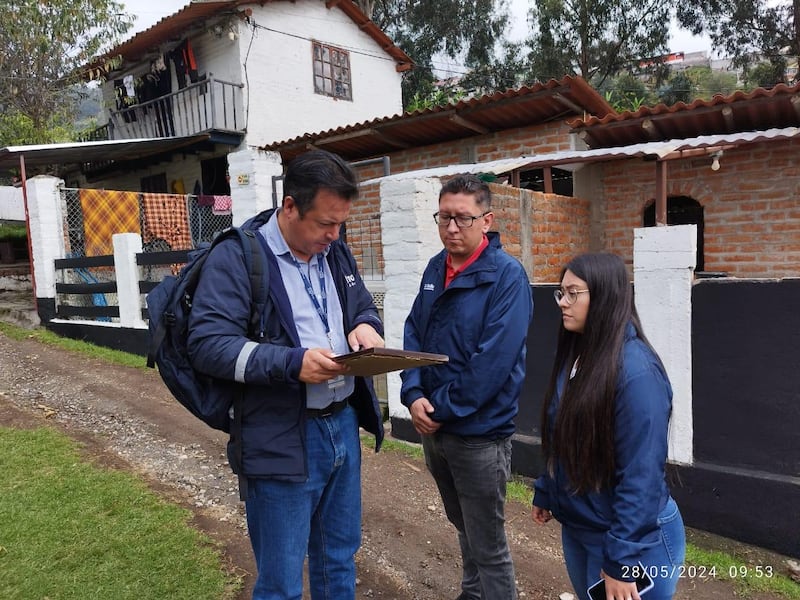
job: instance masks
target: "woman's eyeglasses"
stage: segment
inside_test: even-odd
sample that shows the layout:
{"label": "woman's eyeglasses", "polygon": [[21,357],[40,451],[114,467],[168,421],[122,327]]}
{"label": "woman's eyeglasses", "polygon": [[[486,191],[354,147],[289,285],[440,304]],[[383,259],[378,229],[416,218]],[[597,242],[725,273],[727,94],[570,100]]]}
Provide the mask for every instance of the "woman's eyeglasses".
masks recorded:
{"label": "woman's eyeglasses", "polygon": [[566,290],[560,288],[553,291],[553,295],[557,303],[560,303],[562,299],[565,299],[568,305],[573,305],[577,300],[579,294],[583,293],[587,293],[590,291],[587,289],[578,290],[574,289]]}

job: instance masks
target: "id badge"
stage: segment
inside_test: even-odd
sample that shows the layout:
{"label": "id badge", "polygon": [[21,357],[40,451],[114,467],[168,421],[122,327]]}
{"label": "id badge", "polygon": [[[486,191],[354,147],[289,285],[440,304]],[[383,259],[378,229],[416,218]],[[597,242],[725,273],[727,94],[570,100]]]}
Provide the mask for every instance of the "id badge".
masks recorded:
{"label": "id badge", "polygon": [[334,390],[345,385],[345,380],[344,375],[340,375],[332,379],[328,380],[328,389]]}

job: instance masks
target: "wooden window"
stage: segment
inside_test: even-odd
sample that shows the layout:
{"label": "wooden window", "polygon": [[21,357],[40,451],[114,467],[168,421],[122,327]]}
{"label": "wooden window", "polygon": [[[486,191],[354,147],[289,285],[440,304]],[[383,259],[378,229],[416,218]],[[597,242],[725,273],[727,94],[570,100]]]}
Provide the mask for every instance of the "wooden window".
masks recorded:
{"label": "wooden window", "polygon": [[314,89],[316,93],[333,97],[339,99],[352,100],[352,90],[349,52],[338,48],[317,42],[313,42]]}

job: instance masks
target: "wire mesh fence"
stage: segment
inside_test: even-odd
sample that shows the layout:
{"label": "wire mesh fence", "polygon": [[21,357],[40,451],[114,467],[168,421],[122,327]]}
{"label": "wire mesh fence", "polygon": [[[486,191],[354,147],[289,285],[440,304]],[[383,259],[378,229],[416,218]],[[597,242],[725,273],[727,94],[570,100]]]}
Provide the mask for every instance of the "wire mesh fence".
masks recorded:
{"label": "wire mesh fence", "polygon": [[[142,237],[144,253],[150,253],[192,249],[204,242],[211,242],[215,235],[232,224],[230,196],[206,196],[144,193],[106,190],[62,188],[62,206],[65,258],[99,257],[113,255],[113,235],[119,233],[139,233]],[[114,266],[72,266],[57,270],[57,282],[64,284],[108,284],[115,281]],[[118,306],[119,301],[116,292],[102,292],[57,294],[56,304],[72,307]],[[143,281],[158,282],[166,275],[177,271],[181,265],[149,266],[142,269],[141,277]],[[118,320],[113,317],[97,317],[98,320]]]}
{"label": "wire mesh fence", "polygon": [[[230,196],[181,195],[89,189],[62,188],[62,203],[65,259],[112,257],[113,253],[113,235],[119,233],[139,233],[142,237],[143,253],[158,253],[193,249],[204,243],[210,243],[217,234],[232,225],[231,202]],[[57,293],[56,304],[71,307],[115,307],[120,303],[114,285],[115,275],[113,260],[102,264],[93,262],[76,266],[73,262],[57,271],[57,281],[63,289],[76,289],[75,283],[82,293]],[[364,280],[383,279],[383,259],[379,215],[371,218],[350,220],[345,227],[345,238],[352,250]],[[141,266],[139,276],[144,285],[157,283],[167,275],[177,273],[183,263],[175,264],[148,264]],[[93,317],[98,320],[117,321],[118,316]]]}

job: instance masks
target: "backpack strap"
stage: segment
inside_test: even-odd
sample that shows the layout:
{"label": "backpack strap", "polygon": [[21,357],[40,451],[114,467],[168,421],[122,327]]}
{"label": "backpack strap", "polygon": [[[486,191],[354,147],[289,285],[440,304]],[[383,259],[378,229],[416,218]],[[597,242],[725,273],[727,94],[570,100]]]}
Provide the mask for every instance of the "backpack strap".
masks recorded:
{"label": "backpack strap", "polygon": [[[264,252],[257,238],[259,232],[252,230],[247,230],[236,228],[242,245],[245,264],[250,279],[251,297],[251,305],[248,329],[248,338],[258,341],[264,336],[263,318],[268,294],[268,263]],[[230,434],[233,448],[233,457],[237,464],[235,470],[238,474],[240,501],[246,501],[248,493],[247,479],[243,472],[242,463],[242,422],[244,391],[244,383],[236,386],[236,393],[233,403],[233,422]]]}
{"label": "backpack strap", "polygon": [[[162,315],[149,315],[150,319],[158,318],[158,325],[153,333],[149,343],[146,363],[149,368],[155,368],[155,356],[158,350],[161,346],[167,334],[167,328],[173,324],[175,315],[172,313],[166,313]],[[211,249],[224,239],[225,239],[235,232],[230,228],[221,232],[214,238],[210,244],[206,243],[200,246],[194,251],[190,251],[190,258],[192,253],[200,250],[206,252],[202,259],[204,263]],[[202,264],[193,271],[195,279],[198,277]],[[177,278],[187,277],[186,272],[182,269]],[[177,276],[171,275],[167,277],[175,278]],[[196,285],[196,281],[192,286]]]}

